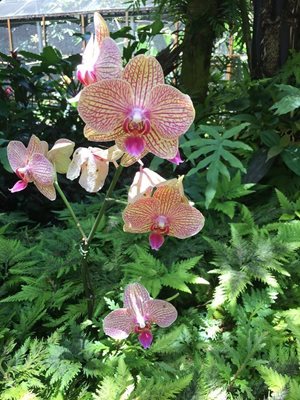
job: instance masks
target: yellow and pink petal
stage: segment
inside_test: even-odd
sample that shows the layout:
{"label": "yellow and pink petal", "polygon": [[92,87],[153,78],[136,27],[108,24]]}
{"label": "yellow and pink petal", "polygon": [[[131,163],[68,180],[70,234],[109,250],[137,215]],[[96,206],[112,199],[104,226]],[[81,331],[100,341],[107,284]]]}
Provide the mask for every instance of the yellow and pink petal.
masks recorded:
{"label": "yellow and pink petal", "polygon": [[157,211],[158,214],[166,217],[169,216],[171,208],[181,203],[181,195],[178,189],[175,188],[168,185],[163,185],[157,188],[157,189],[154,193],[153,198],[159,201],[159,208]]}
{"label": "yellow and pink petal", "polygon": [[152,127],[148,135],[144,135],[144,139],[146,143],[146,149],[153,154],[161,158],[168,159],[175,157],[178,151],[178,138],[168,139],[163,137]]}
{"label": "yellow and pink petal", "polygon": [[94,19],[95,36],[96,40],[98,43],[98,45],[100,45],[104,39],[110,35],[108,26],[106,22],[100,13],[96,12],[95,11],[93,21]]}
{"label": "yellow and pink petal", "polygon": [[173,236],[180,239],[184,239],[195,235],[203,228],[205,220],[203,216],[200,211],[190,205],[181,203],[175,205],[169,209],[169,217],[170,221],[169,230],[169,236]]}
{"label": "yellow and pink petal", "polygon": [[150,93],[145,106],[149,111],[151,116],[150,121],[152,128],[165,138],[170,139],[177,137],[185,133],[191,125],[195,117],[195,112],[192,101],[189,96],[182,93],[177,89],[169,85],[163,84],[164,85],[159,85],[153,88]]}
{"label": "yellow and pink petal", "polygon": [[52,201],[54,201],[56,198],[56,193],[55,188],[53,184],[48,185],[44,185],[40,184],[39,183],[35,181],[34,183],[36,187],[40,192],[41,193],[47,198]]}
{"label": "yellow and pink petal", "polygon": [[123,125],[125,117],[133,106],[133,93],[129,84],[123,80],[119,79],[107,80],[103,80],[87,87],[82,90],[78,105],[78,111],[80,116],[89,127],[101,134],[106,134]]}
{"label": "yellow and pink petal", "polygon": [[158,61],[152,56],[148,57],[144,55],[139,55],[130,60],[124,69],[122,77],[125,80],[131,85],[134,94],[135,106],[137,107],[144,108],[147,98],[152,88],[160,84],[164,84],[164,76],[162,68]]}
{"label": "yellow and pink petal", "polygon": [[123,212],[124,227],[124,231],[135,233],[141,233],[150,232],[153,221],[154,218],[160,205],[160,204],[156,199],[152,198],[141,198],[135,202],[128,205]]}

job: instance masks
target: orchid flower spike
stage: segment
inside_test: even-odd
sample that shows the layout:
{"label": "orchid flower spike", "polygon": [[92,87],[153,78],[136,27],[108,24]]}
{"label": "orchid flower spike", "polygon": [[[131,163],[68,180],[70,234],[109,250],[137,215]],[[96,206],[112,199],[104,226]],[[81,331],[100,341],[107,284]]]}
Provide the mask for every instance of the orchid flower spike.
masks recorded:
{"label": "orchid flower spike", "polygon": [[153,250],[158,250],[164,242],[164,236],[171,236],[182,239],[195,235],[204,227],[204,218],[200,211],[188,204],[186,198],[181,192],[180,187],[174,186],[168,184],[164,184],[158,187],[150,197],[144,197],[139,199],[131,204],[128,204],[123,213],[124,227],[124,231],[132,233],[143,233],[150,232],[149,239],[150,245]]}
{"label": "orchid flower spike", "polygon": [[79,184],[88,192],[98,192],[103,186],[109,170],[109,162],[114,162],[122,156],[123,152],[114,146],[106,150],[91,147],[87,148],[79,148],[74,152],[73,159],[70,164],[66,175],[68,179],[73,180],[77,178],[80,174]]}
{"label": "orchid flower spike", "polygon": [[82,64],[78,65],[76,75],[78,80],[85,86],[89,85],[103,79],[119,78],[121,74],[122,63],[121,60],[121,55],[118,47],[114,40],[109,37],[109,29],[103,17],[98,13],[94,13],[94,19],[95,35],[92,34],[83,53],[82,60]]}
{"label": "orchid flower spike", "polygon": [[10,141],[7,148],[7,154],[9,163],[12,169],[20,179],[10,190],[13,193],[23,190],[27,187],[28,183],[33,182],[34,184],[41,193],[50,200],[55,200],[56,196],[54,185],[55,170],[51,162],[46,157],[48,146],[46,142],[40,140],[34,135],[32,134],[27,149],[21,141]]}
{"label": "orchid flower spike", "polygon": [[161,158],[170,159],[174,158],[178,151],[178,137],[186,132],[194,120],[195,112],[192,102],[189,96],[181,93],[178,89],[164,83],[164,76],[162,68],[159,63],[153,56],[138,55],[129,62],[123,72],[122,79],[113,79],[103,80],[83,89],[78,105],[79,114],[86,124],[84,134],[89,140],[102,142],[114,140],[125,153],[120,164],[126,166],[130,165],[150,152]]}
{"label": "orchid flower spike", "polygon": [[168,327],[177,319],[177,312],[175,308],[171,303],[162,300],[152,299],[151,298],[147,290],[140,283],[133,283],[126,286],[124,293],[124,308],[113,311],[104,318],[103,327],[105,334],[115,339],[125,339],[132,333],[138,334],[138,340],[145,349],[150,348],[153,338],[151,331],[152,324],[156,324],[160,327]]}

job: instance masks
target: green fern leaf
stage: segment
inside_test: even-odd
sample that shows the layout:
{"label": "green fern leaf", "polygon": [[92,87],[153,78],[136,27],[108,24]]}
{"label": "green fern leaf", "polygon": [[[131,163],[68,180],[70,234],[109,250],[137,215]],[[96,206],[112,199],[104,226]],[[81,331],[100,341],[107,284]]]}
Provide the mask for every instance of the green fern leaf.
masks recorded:
{"label": "green fern leaf", "polygon": [[277,393],[281,393],[285,389],[289,382],[289,377],[285,375],[280,374],[276,371],[272,369],[265,366],[259,366],[257,369],[263,379],[265,383],[272,392]]}
{"label": "green fern leaf", "polygon": [[234,155],[232,154],[232,150],[252,151],[251,147],[240,141],[236,140],[228,140],[231,138],[238,135],[241,131],[247,127],[250,123],[243,123],[225,131],[222,128],[213,126],[200,126],[200,132],[202,131],[208,134],[211,138],[198,138],[184,143],[183,148],[197,147],[198,149],[188,155],[188,159],[192,161],[196,160],[201,156],[205,156],[205,158],[189,171],[188,176],[197,172],[201,169],[207,167],[207,176],[208,186],[206,190],[206,200],[205,204],[208,208],[216,193],[217,189],[218,178],[220,174],[229,179],[230,177],[229,171],[227,165],[242,171],[246,171],[240,160]]}

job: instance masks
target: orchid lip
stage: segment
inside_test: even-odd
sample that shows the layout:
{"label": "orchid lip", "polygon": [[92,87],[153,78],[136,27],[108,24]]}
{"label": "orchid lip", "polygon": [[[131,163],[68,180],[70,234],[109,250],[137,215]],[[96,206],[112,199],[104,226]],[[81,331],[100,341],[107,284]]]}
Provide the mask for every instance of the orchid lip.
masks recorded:
{"label": "orchid lip", "polygon": [[145,148],[145,142],[142,136],[134,135],[130,135],[125,139],[124,144],[126,151],[131,155],[135,157],[136,157],[140,156],[143,152]]}

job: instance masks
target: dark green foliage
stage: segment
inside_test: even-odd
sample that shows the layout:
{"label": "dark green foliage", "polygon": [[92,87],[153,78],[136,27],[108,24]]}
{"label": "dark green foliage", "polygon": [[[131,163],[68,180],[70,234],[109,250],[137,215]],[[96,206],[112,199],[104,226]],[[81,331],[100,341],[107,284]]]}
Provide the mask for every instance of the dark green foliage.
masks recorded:
{"label": "dark green foliage", "polygon": [[[86,302],[80,276],[80,257],[77,232],[64,211],[56,215],[64,223],[60,227],[26,228],[20,217],[19,232],[24,232],[21,241],[14,240],[13,225],[7,225],[1,235],[1,259],[4,283],[2,291],[1,319],[3,323],[1,332],[3,377],[0,382],[3,399],[19,399],[33,392],[38,398],[61,399],[120,399],[127,395],[129,399],[182,399],[199,398],[264,399],[268,390],[277,395],[282,392],[292,400],[299,386],[298,352],[297,341],[300,336],[298,321],[300,298],[294,298],[291,310],[279,308],[290,290],[297,291],[292,280],[297,263],[297,251],[300,241],[295,235],[298,227],[297,215],[291,213],[295,203],[277,192],[284,216],[288,211],[289,219],[281,219],[278,211],[276,224],[271,213],[269,219],[252,207],[252,212],[240,202],[243,196],[253,196],[256,192],[243,185],[238,174],[233,181],[225,181],[219,186],[212,208],[206,212],[205,241],[202,235],[178,243],[182,250],[169,255],[174,243],[170,238],[158,255],[149,252],[147,236],[126,234],[122,231],[118,203],[111,208],[112,214],[97,234],[90,260],[90,266],[96,298],[96,308],[92,320],[86,320]],[[134,334],[118,343],[104,336],[101,319],[111,310],[122,306],[121,290],[129,281],[139,281],[148,288],[152,295],[171,300],[179,311],[179,318],[173,326],[167,329],[154,329],[154,344],[148,351],[142,350]],[[226,214],[215,209],[216,199],[234,200],[235,205],[229,230],[223,230],[221,243],[214,224],[227,218]],[[91,213],[95,212],[97,199],[88,206],[77,205],[75,210],[85,226],[90,225]],[[275,195],[270,200],[269,207],[279,205]],[[206,272],[217,274],[217,280]],[[13,223],[18,224],[18,216]]]}

